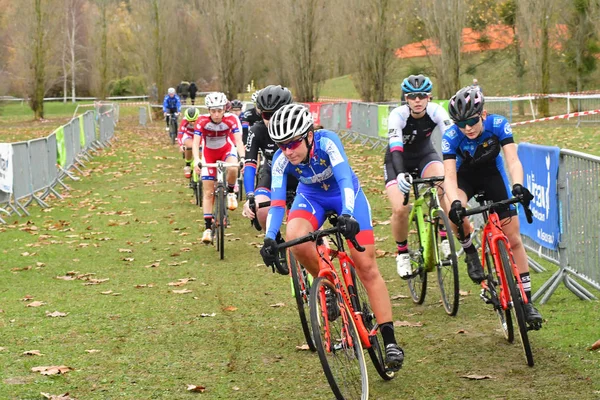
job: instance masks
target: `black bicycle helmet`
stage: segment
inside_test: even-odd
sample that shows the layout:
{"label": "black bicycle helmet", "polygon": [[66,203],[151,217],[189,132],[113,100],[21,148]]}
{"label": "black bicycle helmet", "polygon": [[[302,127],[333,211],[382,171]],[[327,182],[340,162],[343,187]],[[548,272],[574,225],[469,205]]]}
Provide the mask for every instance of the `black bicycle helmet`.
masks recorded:
{"label": "black bicycle helmet", "polygon": [[411,75],[403,80],[401,87],[402,91],[406,94],[411,93],[431,93],[432,89],[432,84],[431,80],[427,77],[423,75],[419,74],[420,75]]}
{"label": "black bicycle helmet", "polygon": [[269,85],[260,91],[257,97],[257,107],[262,111],[273,112],[284,106],[292,103],[292,95],[289,89],[286,88],[279,85]]}
{"label": "black bicycle helmet", "polygon": [[482,113],[484,105],[484,97],[479,89],[468,86],[459,90],[449,101],[449,112],[450,116],[453,121],[462,121]]}
{"label": "black bicycle helmet", "polygon": [[236,99],[235,99],[231,101],[231,108],[234,109],[241,109],[243,108],[243,104],[240,100]]}

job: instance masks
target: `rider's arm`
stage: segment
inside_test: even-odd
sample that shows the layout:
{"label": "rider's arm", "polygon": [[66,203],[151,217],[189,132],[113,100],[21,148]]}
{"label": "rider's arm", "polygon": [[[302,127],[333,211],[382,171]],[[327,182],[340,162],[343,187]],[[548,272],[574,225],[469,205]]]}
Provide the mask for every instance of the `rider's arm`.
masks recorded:
{"label": "rider's arm", "polygon": [[163,113],[167,113],[168,111],[168,96],[165,96],[165,97],[163,101]]}
{"label": "rider's arm", "polygon": [[445,108],[438,104],[434,103],[429,103],[427,107],[427,112],[429,113],[430,117],[434,123],[436,123],[439,130],[442,136],[448,128],[453,125],[453,124]]}
{"label": "rider's arm", "polygon": [[245,156],[245,147],[243,143],[241,129],[240,130],[241,124],[241,123],[238,117],[234,114],[232,114],[234,117],[236,121],[236,128],[231,130],[234,134],[235,141],[237,150],[240,157],[244,158]]}
{"label": "rider's arm", "polygon": [[287,181],[287,166],[290,165],[289,162],[279,149],[275,154],[272,161],[272,172],[271,195],[271,206],[268,213],[267,219],[266,238],[274,239],[279,231],[285,214]]}
{"label": "rider's arm", "polygon": [[200,120],[198,120],[195,126],[194,132],[193,143],[192,152],[194,160],[194,166],[196,166],[199,161],[201,161],[200,153],[199,148],[201,143],[202,137],[201,127],[199,121]]}
{"label": "rider's arm", "polygon": [[342,200],[342,214],[354,215],[354,206],[355,194],[353,182],[353,174],[342,144],[338,136],[334,134],[330,136],[321,136],[321,148],[325,150],[329,157],[332,167],[334,176],[340,188]]}
{"label": "rider's arm", "polygon": [[454,126],[445,132],[442,138],[442,144],[441,144],[443,156],[444,172],[445,177],[444,186],[445,193],[450,202],[458,199],[457,165],[457,157],[455,145],[453,139],[458,135],[462,135],[458,128]]}
{"label": "rider's arm", "polygon": [[184,118],[183,118],[179,126],[177,134],[177,140],[180,146],[183,146],[182,140],[183,134],[187,129],[188,121]]}
{"label": "rider's arm", "polygon": [[501,144],[509,174],[513,185],[517,183],[519,184],[523,184],[524,174],[522,165],[518,157],[517,149],[510,124],[505,118],[500,117],[502,120],[498,127],[494,127],[494,132],[499,138]]}
{"label": "rider's arm", "polygon": [[390,150],[392,163],[395,173],[398,174],[402,172],[406,172],[403,163],[403,154],[404,148],[402,131],[406,125],[406,120],[410,112],[407,106],[401,106],[393,109],[388,118],[388,143]]}
{"label": "rider's arm", "polygon": [[177,112],[180,113],[181,111],[181,103],[180,99],[178,95],[175,96],[176,100],[176,104]]}
{"label": "rider's arm", "polygon": [[255,186],[255,180],[257,165],[258,149],[259,147],[257,138],[254,132],[254,129],[250,129],[248,134],[246,146],[244,176],[244,186],[247,196],[254,193]]}

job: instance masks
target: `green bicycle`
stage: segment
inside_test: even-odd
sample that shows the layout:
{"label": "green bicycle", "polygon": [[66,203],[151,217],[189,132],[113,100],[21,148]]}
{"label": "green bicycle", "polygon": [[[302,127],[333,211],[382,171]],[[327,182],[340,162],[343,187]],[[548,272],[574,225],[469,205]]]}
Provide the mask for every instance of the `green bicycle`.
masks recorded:
{"label": "green bicycle", "polygon": [[[409,226],[408,243],[413,273],[408,280],[408,285],[413,301],[417,304],[423,304],[426,295],[427,285],[427,274],[436,268],[438,284],[441,294],[441,299],[447,314],[454,317],[458,311],[459,301],[459,285],[458,266],[455,241],[448,218],[439,203],[437,185],[444,180],[444,177],[419,178],[413,175],[412,183],[415,197],[415,201],[409,214]],[[442,244],[444,231],[448,244]],[[420,185],[426,186],[425,190],[419,193]],[[408,194],[406,194],[404,204],[408,203]]]}

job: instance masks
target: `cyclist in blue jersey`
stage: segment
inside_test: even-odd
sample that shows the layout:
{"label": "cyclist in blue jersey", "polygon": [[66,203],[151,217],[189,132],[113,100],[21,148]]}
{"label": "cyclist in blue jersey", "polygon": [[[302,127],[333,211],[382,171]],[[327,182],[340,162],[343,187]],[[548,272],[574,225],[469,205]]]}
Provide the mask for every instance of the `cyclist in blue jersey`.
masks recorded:
{"label": "cyclist in blue jersey", "polygon": [[168,90],[168,92],[163,101],[163,112],[165,117],[166,123],[166,130],[169,131],[169,123],[170,115],[175,114],[177,117],[181,111],[181,102],[179,97],[176,93],[175,89],[171,87]]}
{"label": "cyclist in blue jersey", "polygon": [[[431,135],[437,127],[442,135],[452,123],[445,109],[441,106],[430,101],[432,86],[431,79],[422,75],[411,75],[403,80],[401,88],[407,102],[392,110],[388,119],[388,138],[389,144],[384,157],[384,177],[387,195],[392,207],[391,226],[392,234],[396,242],[398,254],[396,258],[397,272],[402,279],[409,279],[413,274],[408,243],[410,205],[404,203],[404,198],[411,191],[412,179],[410,173],[415,172],[424,178],[444,175],[444,168],[441,157],[432,142]],[[444,228],[440,230],[442,256],[447,259],[450,255],[450,248]],[[446,196],[444,196],[443,184],[439,184],[438,196],[443,210],[449,210],[449,204]]]}
{"label": "cyclist in blue jersey", "polygon": [[[273,157],[272,166],[271,205],[267,219],[267,230],[261,254],[267,266],[275,262],[277,244],[275,239],[283,220],[286,202],[286,191],[288,176],[296,177],[299,181],[295,198],[288,217],[286,232],[286,240],[292,240],[318,229],[325,220],[326,211],[334,211],[338,216],[338,228],[346,238],[356,238],[367,251],[359,252],[350,244],[350,250],[359,277],[365,287],[377,321],[382,321],[380,328],[386,349],[386,363],[389,368],[397,370],[401,368],[404,358],[403,350],[397,345],[393,328],[391,303],[386,285],[379,271],[375,256],[374,238],[369,204],[357,178],[350,166],[341,141],[334,132],[323,130],[315,131],[311,114],[305,106],[298,104],[291,104],[282,107],[272,116],[269,125],[269,135],[279,148]],[[306,243],[292,247],[293,256],[314,276],[319,273],[318,255],[312,243]]]}
{"label": "cyclist in blue jersey", "polygon": [[[495,202],[509,198],[510,193],[515,196],[522,195],[527,202],[533,199],[532,193],[523,185],[523,168],[517,154],[517,149],[510,125],[505,117],[487,113],[484,109],[484,96],[477,88],[465,87],[457,92],[451,99],[449,105],[450,115],[455,124],[446,131],[442,140],[442,147],[445,171],[445,187],[448,198],[452,200],[449,218],[456,226],[460,221],[459,216],[468,200],[481,190],[485,191],[487,199]],[[531,324],[541,324],[542,317],[531,301],[531,283],[527,256],[520,236],[519,223],[516,208],[510,206],[498,213],[501,220],[502,229],[508,238],[529,303],[525,305],[526,321]],[[466,255],[468,274],[474,282],[479,283],[486,278],[475,247],[472,243],[471,226],[466,219],[464,224],[466,236],[461,243]],[[508,171],[513,183],[511,191],[500,150],[502,149],[506,158]]]}

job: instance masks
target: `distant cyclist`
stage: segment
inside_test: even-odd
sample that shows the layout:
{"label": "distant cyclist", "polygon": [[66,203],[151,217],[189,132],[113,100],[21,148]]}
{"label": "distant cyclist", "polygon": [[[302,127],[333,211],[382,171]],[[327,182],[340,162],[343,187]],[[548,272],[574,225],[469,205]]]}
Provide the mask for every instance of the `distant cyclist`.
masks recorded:
{"label": "distant cyclist", "polygon": [[[199,163],[210,164],[220,161],[238,164],[238,153],[243,159],[245,152],[241,139],[240,120],[233,114],[224,112],[228,102],[225,94],[218,92],[208,93],[205,99],[205,104],[209,111],[209,115],[201,115],[196,122],[192,148],[196,173],[201,174],[203,186],[203,208],[205,224],[205,229],[201,241],[207,244],[212,242],[212,234],[211,227],[213,218],[214,182],[216,178],[216,168],[203,167],[201,171],[197,168]],[[239,168],[237,167],[228,167],[226,176],[227,192],[227,206],[229,210],[235,210],[238,205],[234,190]],[[202,154],[200,155],[199,148],[202,141]]]}
{"label": "distant cyclist", "polygon": [[231,101],[230,107],[230,111],[233,115],[234,113],[239,119],[241,116],[243,107],[243,103],[239,100],[237,99],[235,99]]}
{"label": "distant cyclist", "polygon": [[[396,242],[398,254],[396,258],[397,272],[401,278],[410,278],[413,274],[407,239],[409,228],[408,217],[411,205],[404,205],[404,197],[409,193],[412,186],[412,177],[408,174],[415,171],[423,178],[444,175],[444,168],[441,157],[432,144],[431,136],[436,126],[443,134],[452,123],[445,109],[441,106],[430,101],[432,82],[428,77],[421,75],[411,75],[403,80],[401,87],[407,103],[393,109],[388,119],[388,137],[389,145],[384,156],[384,176],[386,187],[386,192],[392,207],[391,227],[393,236]],[[448,257],[450,253],[450,246],[446,239],[445,231],[441,231],[442,241],[441,249],[444,257]],[[443,183],[439,191],[441,207],[445,210],[449,210],[448,199],[444,196]]]}
{"label": "distant cyclist", "polygon": [[163,101],[163,112],[165,117],[166,123],[166,131],[169,131],[169,125],[170,115],[175,115],[176,118],[181,111],[181,101],[174,88],[170,87]]}
{"label": "distant cyclist", "polygon": [[[282,107],[293,102],[290,90],[279,85],[270,85],[260,91],[256,99],[257,106],[261,111],[262,121],[256,123],[249,130],[246,146],[246,157],[244,173],[244,186],[248,200],[244,205],[244,215],[250,219],[258,218],[259,225],[264,229],[268,212],[270,207],[260,207],[256,216],[254,205],[269,201],[271,197],[271,166],[273,155],[279,148],[269,135],[268,129],[269,121],[274,113]],[[290,176],[288,179],[287,192],[295,192],[298,182],[294,177]],[[258,182],[255,189],[255,181],[259,151],[264,159],[260,171]]]}
{"label": "distant cyclist", "polygon": [[[449,113],[455,124],[445,132],[442,142],[446,181],[445,185],[448,198],[452,200],[449,217],[455,226],[460,222],[459,215],[463,212],[468,200],[480,191],[484,191],[487,199],[495,202],[508,199],[510,194],[514,196],[521,195],[527,203],[533,199],[533,195],[523,184],[524,172],[517,153],[517,148],[509,122],[503,116],[487,113],[484,109],[484,96],[477,88],[465,87],[457,92],[449,101]],[[531,301],[531,281],[527,256],[521,239],[517,211],[513,206],[509,206],[498,212],[502,229],[509,241],[528,302],[524,307],[527,322],[531,324],[542,324],[542,317]],[[465,219],[464,227],[466,236],[462,239],[461,244],[465,252],[468,274],[473,281],[479,283],[485,279],[485,274],[476,249],[472,242],[471,224]],[[513,183],[511,191],[506,170],[507,169]],[[506,169],[501,154],[501,149],[506,159]]]}
{"label": "distant cyclist", "polygon": [[244,112],[240,118],[242,125],[243,132],[242,139],[245,146],[247,142],[248,131],[251,126],[258,122],[262,121],[262,118],[260,114],[260,110],[257,107],[257,100],[259,91],[255,91],[251,96],[251,100],[255,107],[251,109]]}
{"label": "distant cyclist", "polygon": [[194,107],[189,107],[185,112],[179,127],[177,138],[180,147],[180,151],[184,153],[185,159],[184,176],[189,179],[191,175],[191,165],[193,158],[192,150],[194,134],[195,124],[200,115],[200,113],[198,109]]}
{"label": "distant cyclist", "polygon": [[[324,223],[326,211],[337,212],[340,232],[347,238],[356,238],[366,250],[360,253],[351,245],[350,250],[359,277],[365,287],[374,312],[384,341],[387,367],[394,370],[400,369],[404,359],[404,352],[397,344],[394,331],[391,303],[387,288],[377,266],[371,217],[370,206],[358,180],[350,165],[342,144],[336,133],[325,130],[314,131],[311,113],[304,105],[292,104],[281,107],[269,121],[269,136],[280,147],[273,157],[272,166],[272,204],[267,220],[267,231],[261,253],[266,265],[273,265],[277,251],[276,236],[282,224],[286,202],[287,179],[292,175],[300,181],[295,198],[289,214],[286,230],[286,240],[292,240],[316,230]],[[314,277],[319,273],[319,256],[313,243],[305,243],[290,248],[295,257]]]}

